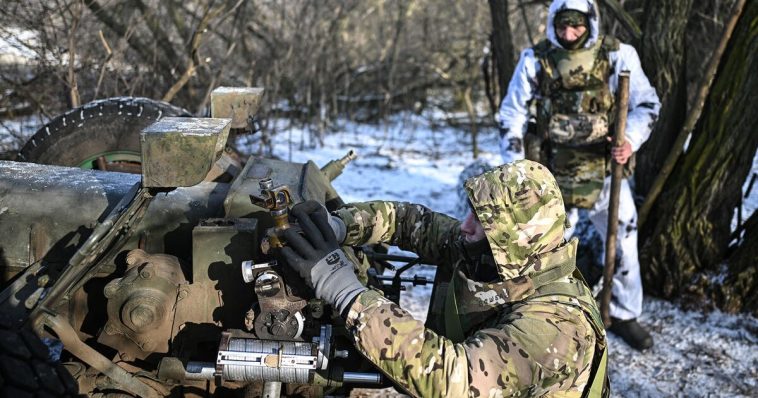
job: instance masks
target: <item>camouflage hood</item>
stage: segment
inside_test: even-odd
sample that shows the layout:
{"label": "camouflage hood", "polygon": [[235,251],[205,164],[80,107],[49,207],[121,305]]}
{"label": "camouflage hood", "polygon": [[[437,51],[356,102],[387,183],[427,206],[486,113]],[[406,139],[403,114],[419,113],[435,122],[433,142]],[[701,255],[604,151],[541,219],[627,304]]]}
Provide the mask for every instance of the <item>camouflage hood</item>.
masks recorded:
{"label": "camouflage hood", "polygon": [[520,160],[515,162],[503,165],[466,181],[465,188],[475,212],[483,227],[497,266],[500,277],[504,281],[531,274],[542,269],[542,259],[563,243],[566,218],[563,200],[556,182],[551,173],[541,164],[527,160]]}
{"label": "camouflage hood", "polygon": [[546,35],[548,40],[556,47],[563,48],[559,42],[555,32],[554,21],[556,14],[565,10],[574,10],[579,11],[587,15],[589,20],[589,24],[590,34],[588,39],[584,46],[585,48],[589,48],[598,40],[599,34],[599,12],[594,0],[554,0],[550,6],[547,19],[547,30]]}

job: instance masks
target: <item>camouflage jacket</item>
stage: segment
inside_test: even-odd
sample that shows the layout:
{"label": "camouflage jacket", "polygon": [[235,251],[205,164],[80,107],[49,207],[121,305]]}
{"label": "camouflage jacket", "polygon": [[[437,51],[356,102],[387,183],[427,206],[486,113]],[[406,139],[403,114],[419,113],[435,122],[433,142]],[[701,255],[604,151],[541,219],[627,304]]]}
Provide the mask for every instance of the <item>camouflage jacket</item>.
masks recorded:
{"label": "camouflage jacket", "polygon": [[[609,164],[606,158],[610,148],[605,140],[613,124],[613,116],[616,111],[614,102],[620,71],[630,71],[629,111],[626,124],[626,138],[635,153],[648,138],[661,107],[655,90],[650,84],[642,68],[638,54],[633,47],[601,34],[599,8],[594,0],[553,0],[548,12],[546,39],[535,46],[523,51],[510,82],[508,91],[501,104],[498,116],[501,132],[500,150],[505,163],[525,157],[550,165],[561,188],[566,203],[571,206],[590,208],[600,194]],[[589,15],[589,37],[583,49],[565,50],[559,42],[553,23],[556,13],[568,9],[576,10]],[[536,112],[537,133],[526,134],[532,104]],[[511,145],[511,142],[523,142],[523,145]]]}
{"label": "camouflage jacket", "polygon": [[[573,269],[576,241],[565,242],[562,237],[565,219],[562,200],[554,179],[542,166],[527,160],[503,166],[467,181],[466,187],[474,209],[484,227],[498,273],[498,280],[485,283],[466,278],[459,269],[468,260],[459,243],[461,223],[445,215],[433,212],[423,206],[396,202],[371,202],[347,205],[335,212],[347,225],[346,245],[386,242],[417,253],[421,258],[440,267],[439,271],[457,281],[453,284],[471,292],[464,305],[458,305],[457,311],[463,320],[474,306],[468,301],[479,302],[479,308],[489,307],[486,315],[469,324],[462,322],[465,339],[458,342],[429,328],[376,291],[370,290],[359,295],[349,312],[347,322],[358,348],[385,373],[412,395],[428,397],[531,396],[581,397],[600,351],[604,348],[605,337],[594,302],[586,286],[571,272],[543,286],[536,283],[537,275],[568,263]],[[449,318],[451,308],[444,311]]]}

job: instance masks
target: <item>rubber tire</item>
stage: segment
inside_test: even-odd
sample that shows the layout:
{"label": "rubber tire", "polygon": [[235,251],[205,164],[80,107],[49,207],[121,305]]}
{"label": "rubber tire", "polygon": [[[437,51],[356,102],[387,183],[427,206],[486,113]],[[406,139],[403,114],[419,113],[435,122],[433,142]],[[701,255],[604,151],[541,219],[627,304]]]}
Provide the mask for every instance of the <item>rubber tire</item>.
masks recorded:
{"label": "rubber tire", "polygon": [[55,118],[37,131],[20,151],[16,160],[36,163],[77,167],[88,158],[105,153],[119,151],[128,151],[140,153],[140,131],[162,117],[186,117],[191,115],[188,111],[165,102],[139,97],[115,97],[91,102],[69,111]]}
{"label": "rubber tire", "polygon": [[48,347],[28,328],[14,329],[10,323],[0,317],[0,396],[5,397],[73,397],[78,396],[78,386],[69,372],[60,363],[50,360]]}

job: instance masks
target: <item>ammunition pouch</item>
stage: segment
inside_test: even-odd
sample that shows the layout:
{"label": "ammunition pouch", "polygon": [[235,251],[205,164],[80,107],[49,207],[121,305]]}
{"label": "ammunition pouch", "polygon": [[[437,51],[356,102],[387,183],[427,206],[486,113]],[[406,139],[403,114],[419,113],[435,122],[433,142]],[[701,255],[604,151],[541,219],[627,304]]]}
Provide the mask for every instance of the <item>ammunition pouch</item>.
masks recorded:
{"label": "ammunition pouch", "polygon": [[604,113],[595,114],[589,113],[567,114],[556,113],[550,116],[547,127],[547,133],[552,141],[558,144],[569,146],[582,146],[603,143],[609,132],[609,124],[608,115]]}

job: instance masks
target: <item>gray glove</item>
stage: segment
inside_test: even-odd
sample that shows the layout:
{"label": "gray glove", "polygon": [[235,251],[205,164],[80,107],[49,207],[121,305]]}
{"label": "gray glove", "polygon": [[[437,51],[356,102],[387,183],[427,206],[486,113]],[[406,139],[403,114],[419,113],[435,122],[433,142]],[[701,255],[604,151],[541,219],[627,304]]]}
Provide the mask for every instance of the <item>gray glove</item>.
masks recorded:
{"label": "gray glove", "polygon": [[344,222],[341,218],[334,216],[330,214],[328,220],[329,224],[334,232],[336,239],[339,244],[343,243],[346,237],[346,226]]}
{"label": "gray glove", "polygon": [[310,287],[314,289],[316,297],[328,302],[343,315],[352,303],[356,296],[367,289],[358,280],[354,272],[354,265],[340,248],[329,220],[329,214],[323,206],[315,201],[307,201],[292,207],[291,215],[301,227],[303,235],[291,228],[284,231],[283,235],[288,245],[280,250],[288,264],[302,276]]}

